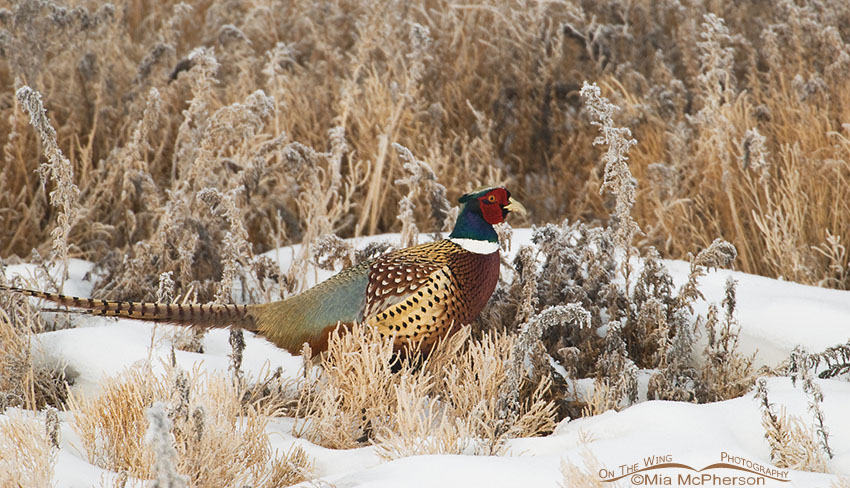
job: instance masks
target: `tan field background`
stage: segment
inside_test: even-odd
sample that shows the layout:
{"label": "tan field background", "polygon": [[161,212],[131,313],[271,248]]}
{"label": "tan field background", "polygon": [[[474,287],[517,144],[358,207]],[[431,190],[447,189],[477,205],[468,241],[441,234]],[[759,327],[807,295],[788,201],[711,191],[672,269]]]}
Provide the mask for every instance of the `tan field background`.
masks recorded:
{"label": "tan field background", "polygon": [[[394,142],[429,164],[452,200],[481,184],[505,184],[530,210],[529,221],[513,225],[561,221],[606,222],[610,197],[600,193],[601,153],[577,91],[585,80],[597,82],[620,110],[614,118],[638,139],[628,161],[638,189],[633,214],[643,231],[634,243],[655,246],[663,257],[682,258],[721,236],[738,248],[737,270],[820,285],[847,289],[848,179],[850,160],[848,97],[850,7],[843,1],[801,7],[794,2],[508,2],[372,1],[274,2],[257,1],[69,3],[64,6],[29,0],[7,3],[0,17],[0,123],[0,256],[28,256],[34,247],[46,256],[59,227],[66,228],[70,256],[92,260],[125,277],[123,257],[147,261],[140,267],[152,289],[160,272],[173,271],[179,288],[216,278],[227,219],[217,218],[195,196],[207,186],[231,195],[254,253],[333,232],[343,237],[401,230],[399,200],[411,193],[419,230],[436,230],[428,210],[429,192],[395,183],[406,174]],[[14,93],[24,84],[40,92],[59,147],[69,163],[68,222],[48,199],[62,178],[38,178],[46,152]],[[112,283],[108,296],[144,292]],[[707,12],[723,19],[714,26],[706,22]]]}

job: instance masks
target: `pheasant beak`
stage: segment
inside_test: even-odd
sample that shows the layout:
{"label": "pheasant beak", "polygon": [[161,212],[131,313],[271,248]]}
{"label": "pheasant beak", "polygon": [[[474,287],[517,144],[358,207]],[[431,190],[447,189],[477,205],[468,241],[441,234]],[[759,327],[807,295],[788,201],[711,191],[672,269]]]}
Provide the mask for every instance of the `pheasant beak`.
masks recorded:
{"label": "pheasant beak", "polygon": [[511,197],[508,197],[508,205],[502,207],[509,212],[517,213],[523,216],[527,216],[527,212],[524,206],[518,201]]}

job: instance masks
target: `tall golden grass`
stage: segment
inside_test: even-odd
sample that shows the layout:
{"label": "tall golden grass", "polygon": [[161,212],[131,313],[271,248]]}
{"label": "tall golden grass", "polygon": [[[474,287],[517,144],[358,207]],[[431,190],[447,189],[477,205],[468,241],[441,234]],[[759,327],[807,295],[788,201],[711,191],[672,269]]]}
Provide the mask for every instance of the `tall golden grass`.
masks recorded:
{"label": "tall golden grass", "polygon": [[[373,1],[285,2],[92,2],[0,2],[0,134],[3,161],[0,178],[0,256],[27,256],[34,247],[45,254],[54,249],[101,263],[111,274],[100,290],[116,297],[152,290],[159,272],[173,271],[180,291],[194,282],[202,300],[214,297],[228,219],[215,218],[196,196],[207,186],[232,194],[254,253],[292,242],[310,242],[332,231],[344,237],[400,229],[398,202],[412,190],[394,182],[406,175],[395,142],[429,163],[451,199],[478,184],[506,183],[531,211],[531,222],[607,220],[610,197],[597,191],[603,175],[588,116],[576,93],[584,80],[595,81],[622,111],[614,116],[640,140],[629,160],[637,185],[634,217],[645,233],[639,242],[656,246],[664,257],[683,257],[721,237],[738,247],[740,270],[847,289],[848,177],[848,47],[850,7],[839,1],[817,8],[788,2],[683,4],[676,2],[456,2],[431,0],[388,3]],[[45,161],[45,149],[15,91],[25,85],[40,92],[59,149],[69,162],[70,182],[49,177],[61,168]],[[414,216],[421,230],[438,230],[427,209],[428,192],[414,193]],[[64,188],[62,206],[49,205],[55,191]]]}

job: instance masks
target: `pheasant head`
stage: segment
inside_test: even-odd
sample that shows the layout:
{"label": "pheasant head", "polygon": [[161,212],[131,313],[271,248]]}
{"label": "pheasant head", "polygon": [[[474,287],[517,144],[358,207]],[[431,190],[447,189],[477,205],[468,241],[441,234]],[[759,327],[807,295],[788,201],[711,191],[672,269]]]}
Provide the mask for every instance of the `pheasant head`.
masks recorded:
{"label": "pheasant head", "polygon": [[488,254],[498,249],[498,236],[493,226],[504,221],[508,213],[513,212],[525,215],[527,210],[516,200],[512,198],[510,192],[502,187],[484,187],[464,195],[459,200],[463,205],[454,228],[448,239],[469,251],[481,254]]}

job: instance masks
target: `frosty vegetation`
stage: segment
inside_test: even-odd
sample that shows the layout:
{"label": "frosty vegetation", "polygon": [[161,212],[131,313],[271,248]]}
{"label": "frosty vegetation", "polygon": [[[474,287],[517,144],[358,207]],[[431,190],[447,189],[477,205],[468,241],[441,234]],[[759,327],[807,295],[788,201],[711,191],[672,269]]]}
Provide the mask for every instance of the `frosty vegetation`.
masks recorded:
{"label": "frosty vegetation", "polygon": [[[39,264],[39,283],[61,293],[66,274],[51,278],[46,268],[75,256],[98,263],[94,296],[119,300],[229,301],[237,283],[241,303],[281,299],[305,289],[307,264],[337,270],[392,249],[438,237],[453,225],[457,196],[481,184],[504,184],[529,208],[533,241],[505,263],[494,297],[477,322],[439,345],[431,356],[392,364],[392,346],[361,326],[332,338],[328,353],[313,361],[305,350],[303,377],[293,384],[274,371],[250,383],[239,373],[245,341],[234,331],[231,377],[213,380],[173,368],[161,379],[140,368],[108,380],[97,400],[71,395],[63,372],[34,367],[28,345],[34,334],[75,324],[68,317],[49,322],[26,300],[0,293],[0,408],[68,410],[91,464],[160,486],[281,486],[312,478],[312,460],[300,449],[275,457],[262,430],[269,416],[294,416],[296,434],[323,446],[340,449],[375,444],[385,459],[428,453],[501,454],[506,439],[550,433],[558,421],[627,407],[646,398],[707,403],[737,397],[756,387],[765,431],[776,466],[823,471],[832,452],[815,377],[850,374],[850,343],[813,353],[799,351],[771,373],[797,377],[810,400],[812,419],[791,417],[773,403],[750,358],[738,353],[735,282],[705,316],[693,317],[701,278],[711,268],[724,267],[828,287],[850,289],[846,243],[850,229],[850,85],[850,7],[845,2],[705,5],[679,2],[488,2],[470,7],[442,1],[404,3],[362,2],[160,2],[143,9],[110,3],[94,6],[25,0],[0,4],[0,86],[9,87],[0,106],[0,259]],[[57,429],[23,416],[0,426],[1,475],[48,485]],[[401,241],[355,249],[343,238],[400,231]],[[688,282],[676,290],[661,258],[685,259],[691,264]],[[280,270],[262,252],[300,242],[292,268]],[[175,347],[199,351],[199,335],[190,332],[174,337]],[[565,465],[564,476],[580,479],[583,473]],[[638,389],[641,374],[649,378],[645,392]],[[580,379],[592,379],[591,389],[578,388]],[[500,228],[505,246],[511,230]]]}

